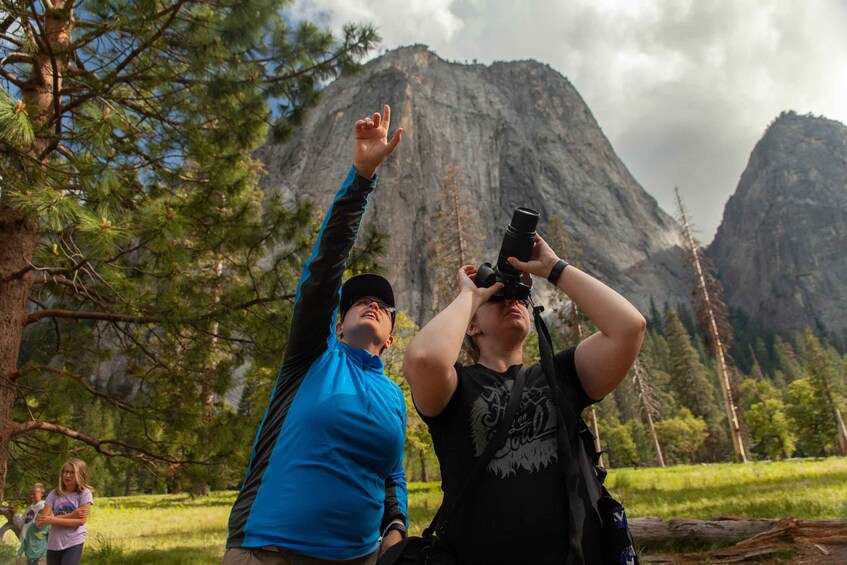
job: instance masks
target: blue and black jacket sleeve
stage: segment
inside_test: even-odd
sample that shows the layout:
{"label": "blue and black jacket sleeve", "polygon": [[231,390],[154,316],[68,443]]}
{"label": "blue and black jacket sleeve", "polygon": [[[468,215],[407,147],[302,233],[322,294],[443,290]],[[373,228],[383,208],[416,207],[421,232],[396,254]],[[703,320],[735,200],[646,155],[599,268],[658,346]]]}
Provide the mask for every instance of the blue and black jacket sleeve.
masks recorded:
{"label": "blue and black jacket sleeve", "polygon": [[377,177],[367,179],[357,174],[356,169],[352,167],[335,198],[321,227],[312,255],[307,261],[296,294],[288,342],[283,363],[283,373],[304,362],[307,366],[327,348],[329,336],[333,333],[334,313],[339,303],[339,291],[347,260],[356,240],[361,220],[367,204],[367,197],[376,187]]}
{"label": "blue and black jacket sleeve", "polygon": [[327,348],[333,332],[334,314],[339,302],[339,291],[347,259],[356,239],[369,194],[376,186],[377,176],[367,179],[357,174],[355,168],[351,168],[332,203],[321,227],[311,256],[306,262],[296,294],[288,340],[281,369],[274,387],[266,413],[257,433],[245,479],[230,516],[228,547],[240,546],[244,536],[244,528],[278,437],[288,414],[289,408],[312,364]]}
{"label": "blue and black jacket sleeve", "polygon": [[394,469],[385,482],[385,491],[384,512],[380,527],[380,532],[383,532],[389,524],[395,521],[400,521],[408,528],[407,512],[408,494],[404,471],[402,457]]}

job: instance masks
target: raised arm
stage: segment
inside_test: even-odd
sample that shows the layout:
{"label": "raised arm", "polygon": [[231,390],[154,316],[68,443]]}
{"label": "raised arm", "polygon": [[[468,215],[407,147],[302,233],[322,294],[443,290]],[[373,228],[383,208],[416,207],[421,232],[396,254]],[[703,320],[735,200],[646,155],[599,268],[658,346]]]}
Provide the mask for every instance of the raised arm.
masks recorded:
{"label": "raised arm", "polygon": [[476,275],[476,269],[468,264],[460,269],[458,276],[459,293],[453,301],[418,332],[409,344],[404,355],[403,370],[417,409],[425,416],[434,417],[443,411],[457,387],[457,377],[454,365],[459,356],[466,330],[477,309],[494,294],[502,288],[502,283],[498,283],[488,288],[477,288],[473,281]]}
{"label": "raised arm", "polygon": [[[646,321],[637,309],[621,295],[598,280],[573,266],[567,266],[558,278],[557,288],[566,293],[589,318],[599,330],[578,344],[574,359],[580,382],[587,395],[594,400],[600,400],[616,388],[625,377],[638,355],[646,328]],[[509,263],[516,268],[542,278],[547,278],[556,264],[560,259],[540,236],[537,236],[530,260],[525,263],[509,257]]]}
{"label": "raised arm", "polygon": [[384,117],[378,113],[356,122],[354,126],[354,153],[353,166],[333,201],[321,227],[311,256],[306,264],[297,290],[285,358],[314,357],[325,348],[327,339],[332,332],[332,317],[339,300],[338,293],[346,263],[357,236],[360,223],[367,204],[367,197],[376,187],[376,172],[381,164],[395,149],[400,141],[403,130],[398,128],[389,142],[387,135],[390,124],[390,106],[384,105]]}

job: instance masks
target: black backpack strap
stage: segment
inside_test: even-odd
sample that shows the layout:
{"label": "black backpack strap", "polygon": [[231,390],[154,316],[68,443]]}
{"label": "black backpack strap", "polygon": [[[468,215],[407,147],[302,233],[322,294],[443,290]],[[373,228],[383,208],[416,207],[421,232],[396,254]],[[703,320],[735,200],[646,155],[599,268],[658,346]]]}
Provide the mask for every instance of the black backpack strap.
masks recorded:
{"label": "black backpack strap", "polygon": [[[539,347],[542,367],[549,386],[553,393],[560,425],[557,425],[557,438],[564,460],[561,468],[568,495],[568,509],[570,521],[568,530],[569,550],[567,564],[585,564],[586,560],[582,545],[583,527],[575,518],[579,513],[577,496],[573,496],[581,484],[587,489],[589,480],[582,471],[578,458],[584,454],[589,467],[593,467],[594,478],[603,503],[614,505],[614,512],[619,512],[625,516],[622,505],[613,499],[603,484],[606,476],[606,470],[598,465],[600,453],[596,451],[594,433],[581,416],[573,402],[562,390],[557,380],[551,340],[547,327],[540,314],[544,307],[535,306],[533,311],[537,330],[539,334]],[[603,563],[622,563],[621,559],[625,554],[628,558],[627,563],[638,565],[640,561],[635,550],[631,534],[624,518],[622,526],[617,520],[612,528],[616,533],[612,534],[604,533],[603,545],[609,548],[604,547]],[[575,413],[578,427],[577,449],[583,449],[582,453],[573,451],[567,431],[568,420],[564,419],[563,406]],[[606,521],[598,507],[599,517],[607,528]],[[587,467],[585,472],[591,474],[591,470]],[[610,555],[607,549],[612,550]]]}
{"label": "black backpack strap", "polygon": [[[489,463],[494,455],[504,444],[521,402],[522,394],[526,379],[526,367],[521,366],[510,392],[509,401],[505,414],[492,438],[481,456],[477,460],[469,475],[450,506],[445,509],[445,505],[441,506],[430,524],[424,532],[424,536],[430,535],[433,531],[437,531],[439,537],[443,536],[453,512],[472,483],[474,483],[483,470]],[[439,519],[442,515],[444,519]]]}
{"label": "black backpack strap", "polygon": [[556,377],[555,362],[552,350],[552,341],[547,327],[540,314],[543,310],[543,306],[534,306],[533,311],[536,330],[539,335],[538,341],[542,368],[553,397],[557,412],[557,443],[560,449],[561,463],[561,468],[568,499],[568,542],[569,548],[568,563],[581,564],[585,562],[582,546],[582,525],[576,517],[582,513],[575,510],[577,502],[573,493],[579,492],[579,484],[582,479],[577,460],[578,455],[573,452],[568,431],[568,421],[562,407],[575,411],[573,404],[563,392]]}

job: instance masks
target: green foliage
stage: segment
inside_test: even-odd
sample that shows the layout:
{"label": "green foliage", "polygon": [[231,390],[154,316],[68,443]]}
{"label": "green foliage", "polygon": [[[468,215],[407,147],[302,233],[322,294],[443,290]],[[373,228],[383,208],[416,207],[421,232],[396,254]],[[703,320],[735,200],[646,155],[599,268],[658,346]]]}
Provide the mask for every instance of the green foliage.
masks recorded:
{"label": "green foliage", "polygon": [[696,417],[686,408],[682,408],[676,417],[658,422],[654,426],[667,461],[672,464],[687,462],[691,463],[695,462],[697,453],[705,444],[708,435],[706,431],[707,425],[703,419]]}
{"label": "green foliage", "polygon": [[820,456],[830,453],[835,449],[836,433],[833,416],[826,406],[819,404],[815,389],[809,378],[797,380],[789,384],[786,393],[786,410],[798,438],[798,449],[801,455],[809,455]]}
{"label": "green foliage", "polygon": [[807,377],[795,380],[788,385],[786,392],[787,412],[798,438],[798,449],[800,453],[821,456],[835,453],[838,445],[835,410],[844,408],[844,370],[843,361],[833,349],[825,346],[807,328],[803,336],[801,352],[806,361],[802,366]]}
{"label": "green foliage", "polygon": [[602,420],[600,424],[602,431],[603,450],[608,460],[609,467],[629,467],[638,464],[640,457],[639,458],[638,448],[632,436],[632,428],[622,423],[615,417]]}
{"label": "green foliage", "polygon": [[97,535],[93,541],[91,550],[88,550],[93,554],[93,558],[99,563],[114,565],[120,564],[125,562],[125,551],[122,545],[116,542],[112,539],[103,535]]}
{"label": "green foliage", "polygon": [[[263,0],[161,3],[92,0],[50,15],[67,23],[72,47],[53,57],[50,78],[60,90],[55,101],[28,79],[37,69],[26,54],[52,48],[43,33],[45,16],[42,5],[2,2],[10,32],[0,38],[4,57],[24,41],[29,52],[0,61],[6,78],[0,90],[0,173],[3,179],[2,210],[37,228],[37,248],[30,260],[35,280],[30,296],[31,316],[21,347],[19,389],[13,419],[54,423],[61,435],[35,429],[15,440],[8,483],[15,491],[53,474],[69,451],[91,462],[96,482],[108,492],[122,492],[219,488],[234,485],[243,473],[257,419],[261,417],[287,335],[291,301],[315,232],[316,216],[308,202],[285,208],[277,198],[267,199],[257,184],[264,170],[251,154],[273,133],[278,139],[290,134],[316,100],[322,83],[350,69],[379,39],[369,26],[347,26],[339,38],[307,21],[296,23],[285,13],[290,1]],[[385,244],[382,235],[369,231],[353,263],[369,267]],[[226,397],[238,384],[232,375],[245,378],[237,412]],[[130,457],[134,464],[103,462],[101,455]]]}
{"label": "green foliage", "polygon": [[407,416],[406,429],[405,459],[404,464],[407,475],[407,481],[416,480],[430,481],[432,477],[440,475],[431,436],[427,426],[423,421],[414,406],[409,386],[402,372],[403,357],[409,343],[419,328],[405,312],[400,311],[397,315],[394,332],[394,341],[390,349],[383,353],[382,358],[385,365],[385,374],[400,386],[406,403],[406,412]]}
{"label": "green foliage", "polygon": [[0,86],[0,140],[14,147],[21,149],[25,149],[32,145],[34,141],[34,134],[32,125],[28,117],[25,104],[21,101],[14,101],[6,89]]}
{"label": "green foliage", "polygon": [[700,356],[692,345],[690,338],[679,319],[673,311],[669,310],[666,315],[665,322],[669,352],[668,363],[668,372],[670,376],[670,384],[675,397],[679,403],[700,418],[709,419],[713,417],[717,411],[718,397],[716,387],[709,379],[700,361]]}
{"label": "green foliage", "polygon": [[789,457],[793,454],[796,443],[796,435],[786,413],[785,405],[778,390],[767,381],[747,379],[739,387],[745,423],[754,442],[753,451],[772,459],[781,459]]}

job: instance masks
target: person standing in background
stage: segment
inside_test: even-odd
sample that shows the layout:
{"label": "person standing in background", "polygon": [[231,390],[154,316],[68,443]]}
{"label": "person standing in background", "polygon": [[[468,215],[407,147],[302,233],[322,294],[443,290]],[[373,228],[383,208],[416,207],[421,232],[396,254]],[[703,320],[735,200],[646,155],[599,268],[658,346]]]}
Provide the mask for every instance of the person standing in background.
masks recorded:
{"label": "person standing in background", "polygon": [[47,544],[47,565],[79,565],[87,535],[86,523],[92,506],[94,489],[90,484],[88,464],[79,459],[71,458],[61,468],[56,488],[49,493],[44,507],[36,519],[36,525],[40,528],[51,526]]}

